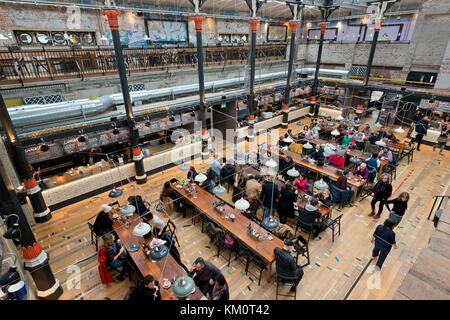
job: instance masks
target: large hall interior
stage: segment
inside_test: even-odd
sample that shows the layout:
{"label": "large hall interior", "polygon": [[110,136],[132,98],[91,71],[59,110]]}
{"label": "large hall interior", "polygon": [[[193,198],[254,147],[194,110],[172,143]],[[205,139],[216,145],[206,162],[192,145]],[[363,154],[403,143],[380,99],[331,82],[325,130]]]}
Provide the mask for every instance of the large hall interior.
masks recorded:
{"label": "large hall interior", "polygon": [[154,302],[165,300],[267,301],[280,300],[444,300],[450,299],[450,158],[448,142],[450,131],[450,2],[446,0],[176,0],[0,0],[0,300],[121,300]]}

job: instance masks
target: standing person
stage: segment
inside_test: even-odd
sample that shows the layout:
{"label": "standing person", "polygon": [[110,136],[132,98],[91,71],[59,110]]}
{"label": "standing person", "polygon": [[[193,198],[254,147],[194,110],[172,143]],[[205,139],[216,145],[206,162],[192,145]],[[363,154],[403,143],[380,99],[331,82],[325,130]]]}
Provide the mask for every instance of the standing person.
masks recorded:
{"label": "standing person", "polygon": [[[216,155],[214,157],[210,164],[210,169],[214,171],[218,177],[220,177],[220,173],[222,168],[222,166],[219,162]],[[219,181],[215,181],[216,183]]]}
{"label": "standing person", "polygon": [[371,240],[371,243],[374,243],[374,248],[372,253],[372,257],[374,258],[378,257],[378,259],[375,267],[375,271],[380,271],[382,266],[392,247],[397,248],[395,237],[395,233],[393,229],[395,225],[395,222],[389,219],[386,219],[383,224],[378,225],[375,231]]}
{"label": "standing person", "polygon": [[427,131],[429,127],[428,116],[424,116],[423,119],[419,120],[416,125],[415,129],[416,133],[415,142],[417,142],[417,151],[421,151],[420,148],[421,143],[423,138],[427,133]]}
{"label": "standing person", "polygon": [[271,177],[268,177],[262,187],[262,190],[260,195],[260,199],[263,203],[263,206],[265,210],[264,214],[264,218],[265,218],[272,215],[273,218],[275,209],[277,206],[277,201],[280,195],[279,190],[277,185],[273,182]]}
{"label": "standing person", "polygon": [[286,171],[288,171],[296,166],[291,156],[286,156],[285,158],[281,159],[279,164],[279,168],[278,172],[282,175],[285,180],[287,180],[290,178]]}
{"label": "standing person", "polygon": [[301,267],[296,264],[296,260],[293,255],[294,249],[294,242],[290,239],[285,239],[284,241],[283,248],[275,248],[274,252],[276,263],[276,272],[279,276],[289,278],[295,278],[295,281],[290,290],[291,292],[295,292],[298,285],[302,278],[304,273]]}
{"label": "standing person", "polygon": [[[371,202],[371,206],[372,210],[369,216],[374,216],[374,219],[379,219],[382,212],[384,204],[387,199],[391,196],[392,192],[392,186],[389,181],[389,177],[387,174],[383,174],[380,179],[375,185],[371,194],[373,198]],[[380,202],[378,211],[375,216],[375,206],[377,202]]]}
{"label": "standing person", "polygon": [[258,199],[260,195],[262,188],[262,186],[260,182],[261,180],[261,176],[250,176],[246,183],[245,189],[247,198],[250,202],[250,200]]}
{"label": "standing person", "polygon": [[411,134],[415,127],[415,126],[421,117],[421,113],[418,109],[413,117],[411,125],[409,130],[408,131],[406,138],[411,138]]}
{"label": "standing person", "polygon": [[100,212],[97,216],[93,226],[93,229],[95,233],[98,237],[100,237],[104,235],[113,231],[113,221],[110,216],[110,212],[114,209],[106,204],[103,204],[101,207],[102,210]]}
{"label": "standing person", "polygon": [[450,128],[450,116],[446,116],[445,120],[443,119],[440,124],[441,128],[441,132],[438,138],[437,142],[438,143],[433,146],[433,151],[435,151],[436,146],[440,148],[440,155],[444,155],[443,154],[442,152],[445,147],[448,141],[449,134]]}
{"label": "standing person", "polygon": [[[395,222],[395,226],[399,224],[407,209],[407,203],[409,199],[409,193],[405,192],[402,192],[399,196],[398,198],[385,201],[385,204],[389,212],[389,219]],[[393,206],[392,211],[389,207],[389,204],[393,204]]]}
{"label": "standing person", "polygon": [[294,217],[294,205],[297,201],[297,197],[298,191],[294,191],[291,182],[288,181],[281,189],[281,195],[277,205],[277,211],[280,218],[280,222],[284,224],[287,222],[287,218]]}
{"label": "standing person", "polygon": [[193,262],[191,269],[188,274],[188,276],[193,277],[195,283],[197,287],[201,290],[204,295],[211,294],[213,290],[215,282],[221,273],[220,269],[219,269],[210,262],[203,259],[203,258],[199,257]]}

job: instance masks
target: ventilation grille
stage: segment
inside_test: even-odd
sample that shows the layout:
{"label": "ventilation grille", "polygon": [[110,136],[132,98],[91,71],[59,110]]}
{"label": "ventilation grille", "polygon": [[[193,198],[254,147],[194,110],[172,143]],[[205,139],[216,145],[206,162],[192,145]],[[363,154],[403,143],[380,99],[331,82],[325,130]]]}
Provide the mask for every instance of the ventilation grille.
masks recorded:
{"label": "ventilation grille", "polygon": [[26,105],[37,104],[49,104],[61,102],[65,101],[64,97],[60,94],[53,94],[49,95],[39,96],[26,97],[25,96],[24,101]]}
{"label": "ventilation grille", "polygon": [[365,66],[351,66],[350,69],[350,76],[364,77],[366,72],[367,67]]}

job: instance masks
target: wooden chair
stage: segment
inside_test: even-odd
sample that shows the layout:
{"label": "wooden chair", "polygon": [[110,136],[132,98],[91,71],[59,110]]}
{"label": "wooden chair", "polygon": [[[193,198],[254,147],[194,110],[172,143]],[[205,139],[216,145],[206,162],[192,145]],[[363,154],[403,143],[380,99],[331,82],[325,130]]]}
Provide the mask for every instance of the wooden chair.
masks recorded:
{"label": "wooden chair", "polygon": [[[259,287],[261,281],[262,275],[264,270],[267,270],[267,262],[265,261],[257,255],[250,251],[248,253],[246,266],[245,268],[245,272],[246,276],[249,272],[253,277],[258,278],[258,285]],[[256,267],[259,274],[250,272],[250,264],[252,264]]]}
{"label": "wooden chair", "polygon": [[98,239],[103,237],[101,236],[100,236],[95,233],[93,224],[92,224],[89,222],[88,221],[88,226],[90,230],[91,234],[91,243],[94,244],[94,238],[95,240],[96,251],[98,251]]}
{"label": "wooden chair", "polygon": [[310,264],[310,260],[309,245],[307,240],[300,235],[296,238],[299,242],[294,241],[294,247],[296,251],[296,255],[297,265],[298,263],[298,258],[299,256],[303,256],[307,259],[307,263],[301,265],[302,268]]}
{"label": "wooden chair", "polygon": [[297,278],[285,277],[281,276],[277,274],[276,277],[277,286],[276,289],[276,300],[278,300],[278,296],[293,297],[295,301],[296,300],[296,296],[297,290],[295,290],[294,292],[290,292],[289,290],[289,294],[283,294],[279,293],[279,289],[280,285],[284,287],[288,286],[291,287],[294,285]]}
{"label": "wooden chair", "polygon": [[340,224],[343,214],[340,215],[334,219],[330,218],[330,217],[323,220],[322,222],[325,227],[331,229],[332,231],[332,242],[334,242],[335,234],[335,230],[337,229],[338,231],[338,235],[340,235],[340,228],[341,230]]}

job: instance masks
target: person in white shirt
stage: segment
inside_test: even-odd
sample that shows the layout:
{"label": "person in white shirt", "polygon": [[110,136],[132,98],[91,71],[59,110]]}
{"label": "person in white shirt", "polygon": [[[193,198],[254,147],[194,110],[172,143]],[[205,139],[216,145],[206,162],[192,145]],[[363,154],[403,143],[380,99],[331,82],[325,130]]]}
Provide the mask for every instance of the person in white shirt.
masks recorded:
{"label": "person in white shirt", "polygon": [[159,237],[162,235],[165,230],[166,224],[162,219],[155,215],[150,212],[148,212],[146,216],[147,219],[149,223],[153,226],[155,234]]}

